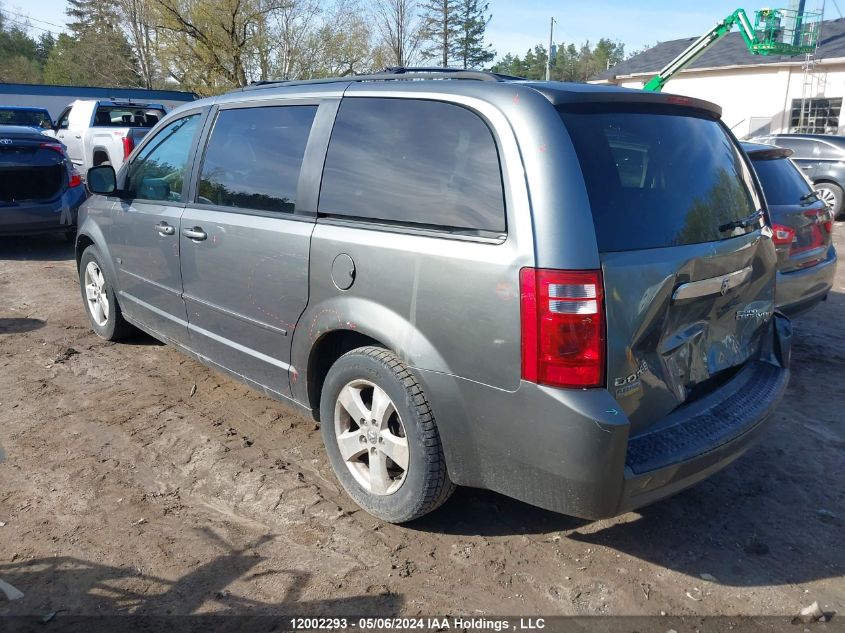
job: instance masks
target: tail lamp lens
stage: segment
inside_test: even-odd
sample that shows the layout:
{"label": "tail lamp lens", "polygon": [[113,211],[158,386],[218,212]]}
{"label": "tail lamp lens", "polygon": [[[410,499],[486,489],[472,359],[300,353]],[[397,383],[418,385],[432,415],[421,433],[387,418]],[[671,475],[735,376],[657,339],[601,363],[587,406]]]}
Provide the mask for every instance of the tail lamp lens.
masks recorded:
{"label": "tail lamp lens", "polygon": [[57,152],[63,155],[65,154],[64,146],[59,143],[41,143],[39,147],[42,149],[48,149]]}
{"label": "tail lamp lens", "polygon": [[77,187],[82,185],[82,181],[80,173],[74,168],[71,172],[69,180],[69,187],[72,188]]}
{"label": "tail lamp lens", "polygon": [[773,240],[776,246],[791,246],[795,238],[795,232],[792,228],[781,225],[775,224],[773,226]]}
{"label": "tail lamp lens", "polygon": [[601,271],[572,271],[526,268],[520,271],[522,326],[522,376],[524,380],[558,387],[599,387],[604,385],[605,347],[604,296]]}
{"label": "tail lamp lens", "polygon": [[134,139],[130,136],[126,136],[122,138],[123,144],[124,159],[128,158],[134,148]]}

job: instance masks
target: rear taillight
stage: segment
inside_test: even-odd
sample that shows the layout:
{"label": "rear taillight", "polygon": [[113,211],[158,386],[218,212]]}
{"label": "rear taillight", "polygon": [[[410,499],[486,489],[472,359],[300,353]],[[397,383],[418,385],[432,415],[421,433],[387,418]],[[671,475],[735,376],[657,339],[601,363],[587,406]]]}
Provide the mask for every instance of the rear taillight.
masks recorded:
{"label": "rear taillight", "polygon": [[69,180],[69,187],[72,188],[77,187],[82,185],[82,181],[80,173],[74,168],[71,172]]}
{"label": "rear taillight", "polygon": [[773,240],[776,246],[785,246],[790,247],[795,239],[795,232],[792,228],[781,225],[775,224],[773,226]]}
{"label": "rear taillight", "polygon": [[130,136],[124,136],[122,140],[123,142],[123,146],[124,160],[129,157],[134,148],[134,139]]}
{"label": "rear taillight", "polygon": [[46,149],[55,151],[63,155],[65,154],[64,146],[59,143],[41,143],[39,147],[42,149]]}
{"label": "rear taillight", "polygon": [[520,271],[522,346],[522,376],[524,380],[558,387],[599,387],[604,385],[605,335],[602,271],[571,271],[525,268]]}

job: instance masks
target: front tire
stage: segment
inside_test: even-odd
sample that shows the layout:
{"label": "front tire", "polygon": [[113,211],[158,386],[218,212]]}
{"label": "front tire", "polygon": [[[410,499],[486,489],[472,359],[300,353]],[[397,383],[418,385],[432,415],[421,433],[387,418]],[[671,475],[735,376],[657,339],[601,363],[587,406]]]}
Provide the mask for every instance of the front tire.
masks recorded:
{"label": "front tire", "polygon": [[419,517],[439,507],[453,493],[454,487],[448,477],[441,441],[431,409],[420,386],[408,368],[393,352],[377,347],[363,347],[344,354],[330,369],[323,385],[320,408],[322,433],[330,463],[340,483],[356,503],[372,515],[392,523],[403,523]]}
{"label": "front tire", "polygon": [[114,286],[102,264],[102,257],[96,247],[92,245],[86,248],[82,255],[79,268],[80,288],[87,315],[92,328],[97,335],[106,340],[113,341],[121,340],[131,333],[133,328],[123,317],[114,292]]}
{"label": "front tire", "polygon": [[819,193],[819,197],[826,203],[831,210],[832,214],[834,220],[840,217],[845,209],[845,190],[838,185],[830,182],[821,182],[814,185],[814,189]]}

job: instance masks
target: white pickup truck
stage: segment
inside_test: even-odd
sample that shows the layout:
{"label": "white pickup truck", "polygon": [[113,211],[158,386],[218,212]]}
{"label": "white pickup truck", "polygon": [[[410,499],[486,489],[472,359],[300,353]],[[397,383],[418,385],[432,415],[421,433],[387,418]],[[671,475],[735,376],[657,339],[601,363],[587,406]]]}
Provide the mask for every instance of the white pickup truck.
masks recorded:
{"label": "white pickup truck", "polygon": [[107,100],[76,100],[66,107],[59,116],[52,134],[66,146],[68,155],[74,165],[84,176],[91,167],[110,163],[116,170],[120,167],[139,141],[165,114],[164,105]]}

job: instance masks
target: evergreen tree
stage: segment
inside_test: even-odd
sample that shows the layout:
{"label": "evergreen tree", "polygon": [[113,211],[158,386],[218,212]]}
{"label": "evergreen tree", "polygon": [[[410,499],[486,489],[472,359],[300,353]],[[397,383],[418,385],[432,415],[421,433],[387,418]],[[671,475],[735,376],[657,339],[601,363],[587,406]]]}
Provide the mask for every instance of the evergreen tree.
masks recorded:
{"label": "evergreen tree", "polygon": [[422,14],[422,37],[431,44],[422,50],[425,57],[439,60],[441,66],[447,67],[453,56],[459,31],[458,14],[457,8],[459,0],[427,0],[421,4]]}
{"label": "evergreen tree", "polygon": [[82,85],[98,85],[114,87],[134,87],[141,84],[136,62],[127,38],[121,29],[118,14],[112,0],[68,0],[67,14],[72,20],[68,25],[71,34],[61,34],[49,54],[45,70],[45,82],[57,84]]}
{"label": "evergreen tree", "polygon": [[21,26],[7,21],[3,14],[0,10],[0,82],[19,83],[40,83],[42,79],[42,67],[37,56],[37,43]]}
{"label": "evergreen tree", "polygon": [[485,46],[484,41],[485,30],[492,16],[488,14],[489,4],[478,0],[458,0],[457,11],[458,34],[453,49],[453,58],[457,60],[463,68],[476,68],[488,63],[495,58],[495,52],[490,44]]}
{"label": "evergreen tree", "polygon": [[36,56],[40,64],[44,66],[56,42],[55,38],[51,32],[45,32],[40,35],[36,45]]}

